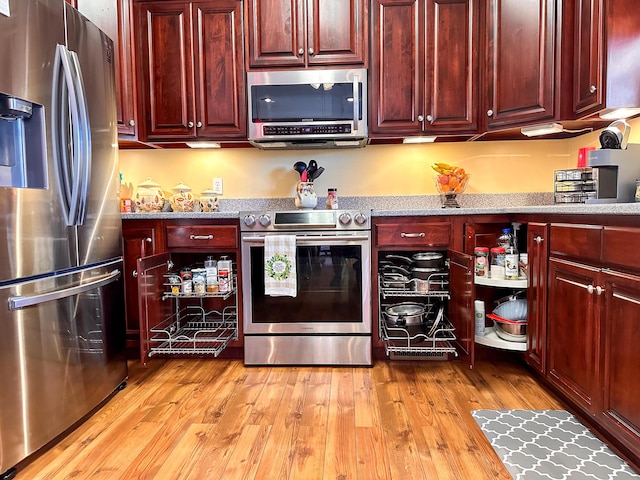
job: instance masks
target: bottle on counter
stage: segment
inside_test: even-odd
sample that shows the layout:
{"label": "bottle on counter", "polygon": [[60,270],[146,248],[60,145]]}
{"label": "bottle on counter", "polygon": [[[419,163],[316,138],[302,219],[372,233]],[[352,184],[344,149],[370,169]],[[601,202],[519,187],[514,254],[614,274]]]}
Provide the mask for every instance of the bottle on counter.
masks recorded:
{"label": "bottle on counter", "polygon": [[337,188],[329,188],[328,191],[326,201],[326,209],[338,210],[338,207]]}

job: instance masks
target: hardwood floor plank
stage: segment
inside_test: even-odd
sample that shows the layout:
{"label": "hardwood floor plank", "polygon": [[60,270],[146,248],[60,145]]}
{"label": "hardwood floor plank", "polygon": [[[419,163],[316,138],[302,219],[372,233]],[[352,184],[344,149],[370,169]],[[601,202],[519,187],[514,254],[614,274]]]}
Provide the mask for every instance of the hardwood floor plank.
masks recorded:
{"label": "hardwood floor plank", "polygon": [[238,360],[179,359],[171,360],[154,359],[146,368],[131,364],[129,385],[68,436],[20,471],[16,480],[105,479],[113,480],[164,479],[285,480],[346,479],[369,480],[459,480],[510,479],[508,474],[471,415],[470,410],[512,408],[535,409],[566,408],[548,392],[516,361],[479,360],[474,371],[457,361],[402,361],[376,362],[372,368],[284,367],[245,367]]}
{"label": "hardwood floor plank", "polygon": [[357,465],[355,423],[355,415],[353,369],[337,368],[332,372],[331,383],[331,393],[329,402],[326,441],[326,448],[324,458],[324,479],[337,479],[344,480],[357,478]]}

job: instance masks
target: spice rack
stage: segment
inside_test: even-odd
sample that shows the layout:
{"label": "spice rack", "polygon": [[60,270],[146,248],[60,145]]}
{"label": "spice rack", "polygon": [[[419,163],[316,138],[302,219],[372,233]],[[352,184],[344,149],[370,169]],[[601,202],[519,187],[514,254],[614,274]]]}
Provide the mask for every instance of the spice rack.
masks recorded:
{"label": "spice rack", "polygon": [[200,355],[204,354],[218,356],[227,346],[230,342],[238,338],[238,313],[237,279],[236,274],[229,278],[229,290],[224,292],[182,293],[170,290],[176,285],[168,281],[176,275],[171,273],[163,276],[168,280],[164,283],[166,290],[162,297],[162,301],[175,301],[174,313],[150,329],[150,347],[149,356],[156,354],[195,354]]}
{"label": "spice rack", "polygon": [[[440,276],[425,280],[423,284],[417,284],[415,279],[411,279],[404,282],[398,281],[389,282],[383,281],[382,275],[378,275],[379,295],[379,326],[380,338],[384,345],[386,354],[392,359],[447,359],[449,354],[458,355],[452,344],[456,339],[453,327],[444,314],[444,302],[449,299],[448,282],[448,274],[444,273]],[[426,316],[434,321],[425,325],[424,332],[414,333],[403,327],[389,325],[385,319],[383,311],[394,303],[388,300],[404,298],[420,299],[425,306]]]}

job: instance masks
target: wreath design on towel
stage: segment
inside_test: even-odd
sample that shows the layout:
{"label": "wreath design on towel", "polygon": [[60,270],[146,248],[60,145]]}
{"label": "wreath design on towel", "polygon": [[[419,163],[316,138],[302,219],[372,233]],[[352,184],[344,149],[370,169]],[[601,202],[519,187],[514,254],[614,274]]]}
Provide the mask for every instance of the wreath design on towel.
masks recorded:
{"label": "wreath design on towel", "polygon": [[282,255],[278,253],[276,253],[268,260],[265,267],[267,275],[272,278],[276,280],[286,280],[291,274],[291,262],[286,255]]}

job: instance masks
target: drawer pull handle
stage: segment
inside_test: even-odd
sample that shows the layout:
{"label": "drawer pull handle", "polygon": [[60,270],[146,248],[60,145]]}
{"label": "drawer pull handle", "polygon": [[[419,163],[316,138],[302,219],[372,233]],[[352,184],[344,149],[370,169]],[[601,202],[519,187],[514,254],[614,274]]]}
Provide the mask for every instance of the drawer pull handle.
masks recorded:
{"label": "drawer pull handle", "polygon": [[401,232],[401,237],[406,238],[421,238],[425,237],[425,233],[424,232],[416,233],[409,233]]}
{"label": "drawer pull handle", "polygon": [[566,283],[577,287],[586,289],[591,295],[594,291],[594,286],[592,285],[588,285],[563,278],[558,278],[558,281]]}
{"label": "drawer pull handle", "polygon": [[211,240],[214,238],[213,235],[209,234],[210,235],[195,235],[191,234],[190,237],[191,240]]}

